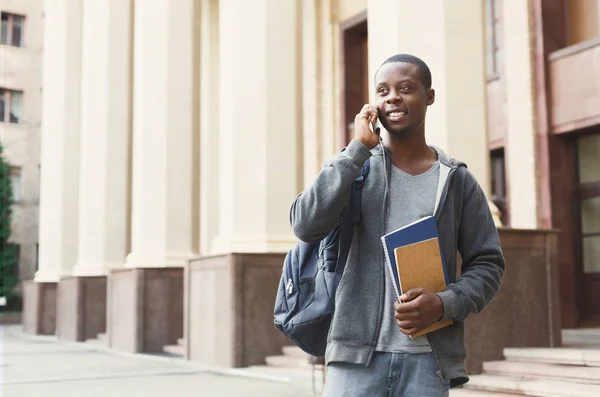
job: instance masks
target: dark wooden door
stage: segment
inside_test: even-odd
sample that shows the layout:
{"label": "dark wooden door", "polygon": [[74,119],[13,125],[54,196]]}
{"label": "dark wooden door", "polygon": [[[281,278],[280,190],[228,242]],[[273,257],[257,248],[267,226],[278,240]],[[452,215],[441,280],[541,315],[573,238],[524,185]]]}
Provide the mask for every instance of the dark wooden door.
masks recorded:
{"label": "dark wooden door", "polygon": [[577,157],[579,186],[579,237],[579,249],[580,288],[580,309],[582,317],[582,325],[600,325],[600,133],[578,137],[578,153]]}
{"label": "dark wooden door", "polygon": [[354,136],[354,119],[356,114],[359,113],[363,105],[369,102],[368,59],[368,43],[366,13],[343,23],[341,27],[342,35],[342,72],[343,76],[342,83],[342,126],[343,130],[342,137],[342,145],[347,145]]}

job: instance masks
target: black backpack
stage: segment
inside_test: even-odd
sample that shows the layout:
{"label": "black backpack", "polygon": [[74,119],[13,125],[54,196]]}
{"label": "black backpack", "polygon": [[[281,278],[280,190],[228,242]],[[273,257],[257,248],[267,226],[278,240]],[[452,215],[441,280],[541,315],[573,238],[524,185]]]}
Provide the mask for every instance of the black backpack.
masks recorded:
{"label": "black backpack", "polygon": [[313,243],[299,242],[287,255],[285,259],[274,308],[274,324],[295,344],[307,353],[317,357],[324,356],[327,342],[327,337],[335,308],[335,297],[346,263],[353,235],[354,227],[361,221],[361,195],[364,182],[369,172],[369,159],[362,168],[361,176],[353,181],[350,200],[341,218],[327,236],[320,241]]}

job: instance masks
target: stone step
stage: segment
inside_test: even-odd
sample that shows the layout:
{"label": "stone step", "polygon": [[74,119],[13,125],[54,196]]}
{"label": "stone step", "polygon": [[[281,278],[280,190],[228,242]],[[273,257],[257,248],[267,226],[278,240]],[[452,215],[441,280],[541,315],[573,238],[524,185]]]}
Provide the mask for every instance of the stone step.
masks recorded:
{"label": "stone step", "polygon": [[304,352],[303,350],[296,346],[286,346],[282,348],[283,354],[286,356],[298,358],[302,358],[307,360],[311,356]]}
{"label": "stone step", "polygon": [[489,392],[478,390],[474,390],[463,388],[456,388],[450,390],[449,397],[513,397],[517,394],[511,394],[495,392]]}
{"label": "stone step", "polygon": [[563,336],[568,336],[573,335],[577,336],[592,337],[600,338],[600,328],[577,328],[573,329],[563,329],[561,332]]}
{"label": "stone step", "polygon": [[600,349],[584,349],[562,348],[504,348],[504,357],[509,361],[514,361],[551,364],[572,365],[600,367]]}
{"label": "stone step", "polygon": [[600,367],[574,366],[512,361],[493,361],[483,363],[483,369],[486,374],[494,375],[509,376],[517,378],[536,379],[547,379],[580,383],[600,385]]}
{"label": "stone step", "polygon": [[540,397],[583,397],[600,396],[600,386],[550,380],[546,379],[522,379],[511,377],[488,375],[472,375],[469,383],[465,387],[466,389],[489,392],[497,392],[520,395]]}
{"label": "stone step", "polygon": [[166,353],[177,356],[183,357],[185,354],[185,347],[181,345],[177,344],[178,345],[168,345],[163,347],[163,351]]}
{"label": "stone step", "polygon": [[302,368],[309,369],[313,367],[309,363],[307,358],[302,358],[292,357],[284,355],[279,356],[270,356],[266,357],[265,361],[268,366],[276,367],[291,368]]}
{"label": "stone step", "polygon": [[600,349],[600,328],[591,328],[589,329],[568,329],[562,330],[562,341],[564,347],[577,348],[593,348]]}
{"label": "stone step", "polygon": [[98,339],[88,339],[84,342],[92,345],[103,346],[108,346],[108,345],[107,341],[105,341]]}

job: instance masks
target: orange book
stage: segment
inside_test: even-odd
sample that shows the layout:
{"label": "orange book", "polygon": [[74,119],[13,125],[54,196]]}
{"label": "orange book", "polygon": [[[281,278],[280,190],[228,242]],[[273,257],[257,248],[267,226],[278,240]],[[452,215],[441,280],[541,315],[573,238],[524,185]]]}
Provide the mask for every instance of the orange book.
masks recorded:
{"label": "orange book", "polygon": [[[433,238],[421,241],[393,249],[398,275],[400,291],[407,291],[414,288],[423,288],[433,293],[441,292],[445,290],[446,284],[444,269],[438,238]],[[453,323],[449,318],[435,323],[411,336],[412,339],[447,326]]]}

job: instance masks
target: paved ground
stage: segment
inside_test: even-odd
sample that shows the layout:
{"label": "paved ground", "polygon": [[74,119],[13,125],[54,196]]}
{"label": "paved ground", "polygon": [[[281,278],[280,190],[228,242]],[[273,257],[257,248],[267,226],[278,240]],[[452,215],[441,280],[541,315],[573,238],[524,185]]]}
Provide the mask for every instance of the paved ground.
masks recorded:
{"label": "paved ground", "polygon": [[36,337],[22,334],[19,326],[0,326],[0,397],[163,397],[167,396],[186,397],[307,397],[312,395],[311,374],[307,371],[296,377],[278,376],[276,371],[270,374],[246,370],[225,372],[196,366],[181,359],[149,355],[138,355],[118,353],[104,347],[87,343],[72,343],[60,341],[53,337]]}

